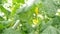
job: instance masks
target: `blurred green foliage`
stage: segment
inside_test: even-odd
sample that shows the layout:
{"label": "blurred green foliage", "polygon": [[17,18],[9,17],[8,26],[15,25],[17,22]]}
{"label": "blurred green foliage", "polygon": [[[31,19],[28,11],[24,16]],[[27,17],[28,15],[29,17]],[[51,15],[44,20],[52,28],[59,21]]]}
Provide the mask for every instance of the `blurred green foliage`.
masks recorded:
{"label": "blurred green foliage", "polygon": [[[11,9],[11,11],[7,10],[5,7],[3,7],[3,5],[4,3],[8,3],[8,0],[0,0],[0,12],[3,12],[4,13],[4,16],[2,16],[2,17],[0,16],[0,34],[60,34],[60,15],[56,15],[57,12],[59,14],[58,9],[60,9],[60,0],[34,0],[34,2],[32,3],[32,0],[31,0],[31,5],[28,5],[28,3],[25,3],[25,0],[12,0],[12,6],[10,6],[8,8]],[[17,20],[20,20],[20,22],[18,23],[18,25],[16,23],[17,27],[16,28],[12,28],[15,24]],[[37,12],[38,13],[38,15],[36,14],[35,10],[37,6],[38,9],[36,11],[39,11]],[[36,20],[34,20],[35,18]],[[36,23],[35,25],[34,23]],[[28,1],[26,0],[28,2],[29,0]],[[4,17],[6,17],[4,18]],[[37,22],[39,22],[37,23]],[[34,21],[33,21],[34,20]]]}

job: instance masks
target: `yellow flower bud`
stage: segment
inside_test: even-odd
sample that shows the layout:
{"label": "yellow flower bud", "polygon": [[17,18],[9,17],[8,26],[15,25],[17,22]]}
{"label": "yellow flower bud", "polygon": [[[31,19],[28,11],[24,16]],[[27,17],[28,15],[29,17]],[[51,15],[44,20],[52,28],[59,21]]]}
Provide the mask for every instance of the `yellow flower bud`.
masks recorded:
{"label": "yellow flower bud", "polygon": [[38,24],[38,20],[36,19],[34,19],[33,22],[35,25]]}
{"label": "yellow flower bud", "polygon": [[35,10],[36,15],[38,15],[38,7],[36,7]]}

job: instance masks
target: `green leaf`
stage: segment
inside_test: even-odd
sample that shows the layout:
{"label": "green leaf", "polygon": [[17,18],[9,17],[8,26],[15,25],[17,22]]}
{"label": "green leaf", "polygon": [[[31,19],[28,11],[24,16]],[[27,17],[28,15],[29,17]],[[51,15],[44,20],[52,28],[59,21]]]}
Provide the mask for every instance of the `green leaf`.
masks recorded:
{"label": "green leaf", "polygon": [[20,31],[16,31],[15,29],[9,28],[7,29],[6,30],[5,28],[4,33],[1,34],[21,34]]}
{"label": "green leaf", "polygon": [[57,32],[57,29],[51,26],[49,26],[40,34],[58,34],[60,32]]}
{"label": "green leaf", "polygon": [[0,30],[1,30],[6,27],[2,24],[0,24]]}
{"label": "green leaf", "polygon": [[42,7],[40,7],[40,11],[41,10],[49,17],[54,17],[57,11],[57,8],[55,4],[54,6],[54,1],[52,0],[45,0],[41,2]]}
{"label": "green leaf", "polygon": [[0,4],[2,4],[2,0],[0,0]]}
{"label": "green leaf", "polygon": [[59,29],[60,27],[60,16],[54,16],[56,17],[52,19],[54,20],[51,21],[53,21],[52,26],[54,26],[54,27]]}
{"label": "green leaf", "polygon": [[24,0],[13,0],[13,3],[24,3]]}
{"label": "green leaf", "polygon": [[0,21],[3,21],[5,19],[2,17],[0,17]]}

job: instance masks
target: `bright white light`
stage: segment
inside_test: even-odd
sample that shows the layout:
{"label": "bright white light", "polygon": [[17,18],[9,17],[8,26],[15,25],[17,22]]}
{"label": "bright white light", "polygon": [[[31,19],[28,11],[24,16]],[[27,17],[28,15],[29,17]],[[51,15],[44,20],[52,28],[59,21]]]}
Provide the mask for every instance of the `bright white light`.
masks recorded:
{"label": "bright white light", "polygon": [[25,2],[25,3],[29,0],[24,0]]}
{"label": "bright white light", "polygon": [[46,18],[48,18],[46,14],[45,17]]}
{"label": "bright white light", "polygon": [[30,6],[34,3],[35,0],[28,0],[26,3],[19,7],[22,8],[23,8],[27,6],[29,7]]}
{"label": "bright white light", "polygon": [[59,15],[60,11],[60,9],[58,9],[56,14],[54,15]]}
{"label": "bright white light", "polygon": [[60,9],[56,10],[59,12],[60,12]]}
{"label": "bright white light", "polygon": [[11,12],[12,10],[8,7],[11,6],[12,6],[12,0],[8,0],[8,3],[4,3],[3,6],[4,8]]}
{"label": "bright white light", "polygon": [[12,10],[8,7],[11,6],[7,3],[4,3],[3,7],[7,10],[10,11]]}
{"label": "bright white light", "polygon": [[36,16],[36,14],[33,14],[33,16]]}
{"label": "bright white light", "polygon": [[59,15],[57,12],[55,15]]}
{"label": "bright white light", "polygon": [[32,23],[32,27],[35,27],[34,23],[33,25]]}
{"label": "bright white light", "polygon": [[8,19],[8,21],[12,21],[12,19]]}
{"label": "bright white light", "polygon": [[26,2],[28,6],[31,6],[34,2],[36,0],[28,0],[28,2]]}
{"label": "bright white light", "polygon": [[7,20],[6,16],[2,17],[6,20]]}
{"label": "bright white light", "polygon": [[19,25],[22,26],[22,24]]}
{"label": "bright white light", "polygon": [[43,19],[45,18],[40,14],[38,14],[38,18],[39,16],[42,20]]}
{"label": "bright white light", "polygon": [[12,4],[12,0],[8,0],[8,3],[11,4]]}
{"label": "bright white light", "polygon": [[21,20],[17,20],[13,27],[11,28],[16,28],[20,21]]}
{"label": "bright white light", "polygon": [[3,12],[0,12],[0,15],[1,17],[5,15],[4,14]]}

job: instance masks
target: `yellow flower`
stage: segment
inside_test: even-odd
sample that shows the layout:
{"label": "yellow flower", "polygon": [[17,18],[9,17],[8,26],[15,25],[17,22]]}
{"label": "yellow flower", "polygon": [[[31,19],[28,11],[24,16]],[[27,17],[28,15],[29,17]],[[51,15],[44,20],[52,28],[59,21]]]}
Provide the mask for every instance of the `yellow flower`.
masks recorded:
{"label": "yellow flower", "polygon": [[34,19],[33,22],[35,25],[38,24],[38,20],[36,19]]}
{"label": "yellow flower", "polygon": [[10,8],[13,12],[14,8],[14,7],[10,7]]}
{"label": "yellow flower", "polygon": [[36,15],[38,15],[38,7],[36,7],[35,10]]}

